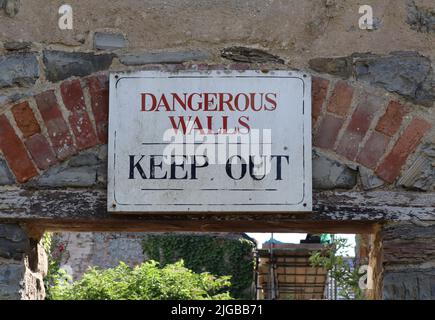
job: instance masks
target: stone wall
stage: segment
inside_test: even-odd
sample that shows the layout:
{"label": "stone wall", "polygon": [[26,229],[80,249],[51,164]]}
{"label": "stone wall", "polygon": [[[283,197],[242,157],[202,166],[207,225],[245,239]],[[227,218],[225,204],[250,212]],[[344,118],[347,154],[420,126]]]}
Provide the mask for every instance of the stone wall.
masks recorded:
{"label": "stone wall", "polygon": [[44,250],[37,240],[33,239],[29,239],[27,232],[17,224],[0,224],[0,300],[7,299],[44,299],[45,293],[43,278],[47,272],[47,259]]}
{"label": "stone wall", "polygon": [[80,279],[83,274],[89,267],[94,266],[105,268],[111,268],[117,266],[121,260],[132,267],[145,261],[146,257],[143,252],[141,242],[144,235],[141,233],[103,233],[81,232],[64,232],[53,234],[53,240],[55,244],[52,254],[59,258],[59,267],[65,270],[72,276],[74,280]]}
{"label": "stone wall", "polygon": [[[243,232],[248,231],[376,232],[381,224],[391,226],[405,222],[429,225],[435,221],[435,172],[433,165],[435,157],[434,67],[435,56],[434,41],[435,9],[431,0],[402,0],[398,1],[368,0],[364,3],[374,6],[374,30],[361,30],[358,26],[360,2],[356,0],[224,1],[171,1],[147,0],[111,1],[103,6],[96,0],[79,0],[72,3],[74,22],[72,31],[58,28],[59,2],[52,0],[0,0],[0,223],[20,222],[29,229],[89,231],[155,231],[186,230]],[[183,216],[114,217],[106,212],[105,205],[107,143],[108,73],[112,71],[143,70],[165,70],[173,72],[186,69],[203,71],[260,69],[266,71],[276,69],[302,70],[313,76],[313,158],[314,214],[301,215]],[[394,291],[385,286],[386,297],[395,297]],[[386,260],[384,274],[388,285],[389,264]],[[404,245],[414,246],[412,239],[404,239]]]}
{"label": "stone wall", "polygon": [[411,223],[390,224],[385,227],[382,232],[383,244],[383,261],[384,267],[383,290],[383,297],[386,299],[416,299],[435,300],[435,223],[421,223],[415,222]]}

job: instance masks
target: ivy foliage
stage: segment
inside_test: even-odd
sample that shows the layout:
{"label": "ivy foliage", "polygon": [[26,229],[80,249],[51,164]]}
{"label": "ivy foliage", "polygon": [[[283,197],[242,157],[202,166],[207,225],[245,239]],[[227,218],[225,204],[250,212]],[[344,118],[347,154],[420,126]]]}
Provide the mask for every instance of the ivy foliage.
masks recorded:
{"label": "ivy foliage", "polygon": [[195,273],[184,266],[184,262],[180,261],[160,268],[159,263],[154,261],[148,261],[132,268],[122,262],[116,268],[102,269],[95,267],[89,268],[80,280],[73,282],[66,278],[60,278],[51,289],[51,299],[56,300],[211,300],[221,300],[232,299],[227,289],[231,284],[228,277],[216,277],[208,273]]}
{"label": "ivy foliage", "polygon": [[163,266],[174,262],[183,259],[185,263],[186,267],[196,272],[202,272],[206,271],[218,276],[230,276],[232,285],[230,289],[231,295],[237,299],[253,299],[252,285],[254,280],[254,270],[255,262],[253,256],[253,252],[255,245],[252,241],[243,238],[233,239],[207,235],[195,235],[166,234],[162,235],[148,235],[143,239],[142,244],[144,254],[150,259],[159,261]]}

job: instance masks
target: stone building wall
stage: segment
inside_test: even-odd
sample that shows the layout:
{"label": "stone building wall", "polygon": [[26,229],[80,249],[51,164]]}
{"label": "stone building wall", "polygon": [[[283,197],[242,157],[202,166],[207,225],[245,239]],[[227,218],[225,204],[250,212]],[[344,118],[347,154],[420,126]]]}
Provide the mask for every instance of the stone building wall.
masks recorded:
{"label": "stone building wall", "polygon": [[[408,268],[409,261],[401,259],[390,262],[390,251],[398,256],[408,254],[387,243],[399,242],[400,234],[392,231],[406,223],[414,225],[411,237],[400,240],[404,246],[422,251],[421,242],[433,247],[425,231],[435,220],[434,145],[435,137],[434,86],[435,48],[434,6],[432,0],[364,1],[374,9],[374,30],[361,30],[358,26],[360,1],[350,0],[230,1],[170,1],[148,0],[108,1],[103,7],[98,0],[71,0],[74,20],[73,30],[59,30],[59,2],[52,0],[0,0],[0,226],[18,223],[40,235],[42,230],[109,231],[179,230],[186,228],[204,231],[251,231],[377,232],[377,248],[382,249],[387,260],[382,262],[386,298],[405,297],[389,285],[404,276],[399,267]],[[278,69],[303,70],[313,76],[313,156],[314,214],[308,216],[242,217],[225,219],[157,217],[120,219],[106,214],[105,203],[107,145],[108,71],[149,70],[182,70],[269,70]],[[430,256],[414,271],[433,280]],[[415,293],[421,284],[417,275],[407,282],[415,289],[407,298],[430,297]]]}
{"label": "stone building wall", "polygon": [[141,243],[143,237],[143,233],[110,233],[76,232],[64,232],[53,234],[54,241],[57,245],[53,248],[55,255],[60,256],[59,267],[63,269],[76,280],[81,278],[83,274],[89,267],[94,266],[105,268],[111,268],[117,266],[121,261],[131,266],[137,265],[147,260],[146,254],[144,255]]}

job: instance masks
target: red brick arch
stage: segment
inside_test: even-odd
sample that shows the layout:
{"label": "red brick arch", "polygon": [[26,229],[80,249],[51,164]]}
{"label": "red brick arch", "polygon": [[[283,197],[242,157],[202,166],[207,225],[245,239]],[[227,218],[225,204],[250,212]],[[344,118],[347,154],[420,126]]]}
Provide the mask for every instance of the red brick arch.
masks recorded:
{"label": "red brick arch", "polygon": [[94,147],[98,144],[107,144],[108,110],[108,78],[106,74],[97,74],[86,78],[69,80],[63,82],[51,89],[38,94],[10,107],[8,111],[0,116],[0,148],[18,182],[23,183],[36,176],[51,166],[72,156],[83,150]]}
{"label": "red brick arch", "polygon": [[[9,107],[0,117],[0,149],[17,181],[23,183],[37,176],[50,167],[82,151],[107,142],[108,110],[108,74],[95,74],[84,78],[67,80]],[[417,116],[413,116],[410,107],[396,100],[389,100],[385,95],[369,93],[342,80],[326,79],[314,76],[312,109],[313,121],[313,145],[318,148],[328,150],[357,164],[373,170],[383,180],[392,183],[399,175],[410,154],[414,152],[431,127],[430,123]]]}
{"label": "red brick arch", "polygon": [[420,117],[412,115],[411,107],[394,99],[390,101],[389,96],[376,92],[369,92],[364,89],[359,89],[341,80],[337,81],[333,84],[328,80],[313,76],[313,101],[312,105],[313,125],[313,146],[332,151],[345,158],[358,164],[373,170],[378,176],[387,182],[392,183],[399,175],[410,154],[414,152],[423,138],[431,130],[431,124]]}

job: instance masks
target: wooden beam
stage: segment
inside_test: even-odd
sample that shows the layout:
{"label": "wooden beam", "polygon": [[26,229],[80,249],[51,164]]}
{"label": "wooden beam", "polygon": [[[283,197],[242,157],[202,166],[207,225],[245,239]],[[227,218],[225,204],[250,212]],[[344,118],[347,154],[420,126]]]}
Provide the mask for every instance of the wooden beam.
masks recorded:
{"label": "wooden beam", "polygon": [[97,231],[156,231],[253,232],[319,232],[370,233],[377,224],[392,221],[421,220],[419,221],[435,220],[435,193],[427,193],[383,191],[369,192],[314,192],[314,211],[310,213],[280,213],[276,214],[266,213],[210,213],[178,214],[147,213],[139,215],[113,215],[106,211],[106,190],[73,189],[49,190],[5,189],[0,191],[0,221],[5,222],[11,221],[34,225],[52,230]]}

